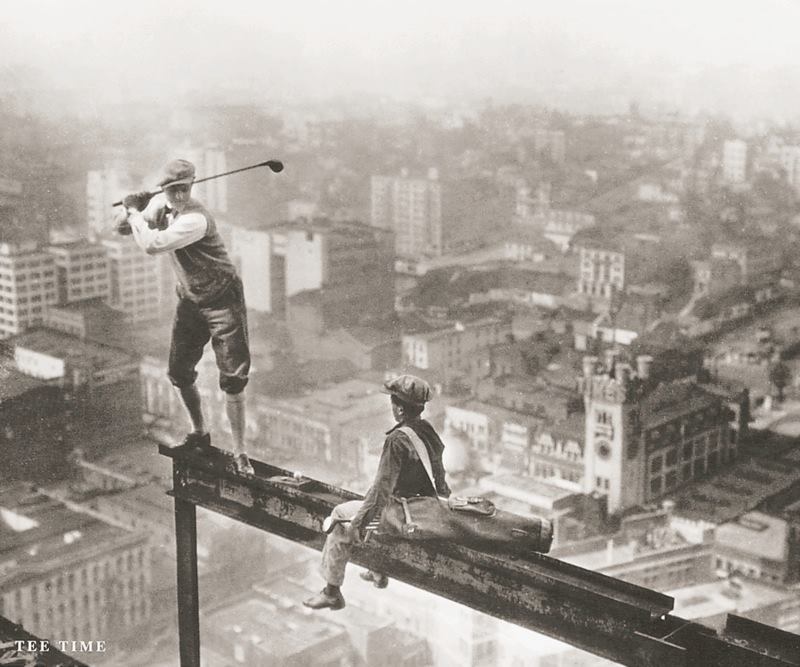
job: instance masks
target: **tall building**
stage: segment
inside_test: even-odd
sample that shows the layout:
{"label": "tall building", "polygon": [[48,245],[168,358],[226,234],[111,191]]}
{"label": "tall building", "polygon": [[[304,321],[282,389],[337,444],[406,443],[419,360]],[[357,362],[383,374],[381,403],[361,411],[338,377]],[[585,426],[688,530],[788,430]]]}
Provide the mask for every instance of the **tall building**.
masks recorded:
{"label": "tall building", "polygon": [[119,168],[115,167],[106,167],[105,169],[87,171],[86,190],[88,235],[92,239],[107,235],[112,226],[114,212],[112,204],[134,189],[129,175]]}
{"label": "tall building", "polygon": [[596,357],[585,357],[582,381],[586,411],[584,461],[584,492],[607,495],[610,513],[656,500],[692,480],[704,477],[735,459],[737,451],[736,437],[729,427],[729,412],[721,398],[706,391],[689,378],[654,384],[650,376],[650,357],[637,357],[636,373],[626,364],[617,362],[610,353],[604,365],[599,365]]}
{"label": "tall building", "polygon": [[494,318],[487,318],[468,322],[457,322],[439,327],[430,327],[429,330],[405,333],[402,338],[402,360],[406,365],[426,372],[426,377],[447,385],[457,377],[465,377],[469,374],[472,361],[476,353],[482,349],[504,342],[511,331],[511,322]]}
{"label": "tall building", "polygon": [[622,292],[625,286],[626,253],[610,246],[596,248],[596,244],[588,245],[580,245],[579,262],[578,293],[610,300],[614,294]]}
{"label": "tall building", "polygon": [[440,256],[443,252],[442,241],[442,186],[439,181],[437,169],[430,169],[426,178],[410,177],[408,171],[403,169],[399,177],[373,176],[371,180],[371,222],[372,226],[395,231],[395,248],[398,255],[404,257]]}
{"label": "tall building", "polygon": [[318,292],[330,326],[340,323],[352,324],[367,316],[381,316],[392,312],[394,307],[394,286],[392,233],[358,223],[317,219],[309,222],[300,221],[267,229],[232,228],[231,256],[241,273],[245,288],[245,297],[248,307],[261,312],[285,313],[288,299],[304,292]]}
{"label": "tall building", "polygon": [[[181,157],[190,161],[195,165],[197,178],[201,178],[222,173],[228,171],[226,155],[225,151],[219,148],[211,147],[191,148],[179,151]],[[193,185],[192,195],[204,203],[207,208],[216,213],[228,213],[228,181],[224,178],[220,178]]]}
{"label": "tall building", "polygon": [[118,637],[127,630],[145,622],[150,617],[150,551],[146,535],[133,533],[105,523],[83,513],[76,512],[30,488],[27,484],[19,483],[0,490],[0,614],[22,625],[33,634],[56,639]]}
{"label": "tall building", "polygon": [[796,145],[781,145],[780,150],[780,164],[785,172],[787,182],[796,192],[800,190],[800,146]]}
{"label": "tall building", "polygon": [[58,293],[58,303],[61,305],[89,299],[99,298],[108,301],[110,292],[108,251],[104,246],[83,241],[76,241],[70,243],[51,245],[47,250],[55,259]]}
{"label": "tall building", "polygon": [[53,386],[42,380],[33,378],[17,370],[10,359],[0,359],[0,449],[6,462],[3,472],[3,479],[10,480],[23,479],[37,481],[44,481],[62,477],[66,466],[68,452],[65,444],[67,435],[68,407],[62,387]]}
{"label": "tall building", "polygon": [[231,225],[231,235],[230,254],[243,281],[245,302],[248,308],[258,312],[273,313],[276,306],[284,301],[285,295],[275,293],[278,286],[273,278],[274,271],[280,263],[273,259],[272,236],[269,230],[251,229]]}
{"label": "tall building", "polygon": [[723,177],[726,183],[733,184],[743,183],[746,179],[747,171],[747,144],[742,140],[736,139],[724,141],[722,159]]}
{"label": "tall building", "polygon": [[409,176],[408,170],[402,170],[398,177],[373,176],[371,180],[371,226],[395,231],[395,253],[402,258],[417,259],[461,252],[479,247],[488,231],[509,227],[514,214],[515,202],[513,189],[498,185],[490,179],[480,177],[456,180],[440,181],[437,170],[430,169],[426,178]]}
{"label": "tall building", "polygon": [[10,179],[0,178],[0,242],[6,241],[6,242],[15,240],[11,235],[17,233],[21,227],[21,221],[19,216],[19,212],[23,203],[23,187],[21,182]]}
{"label": "tall building", "polygon": [[114,310],[106,303],[106,299],[95,298],[77,301],[62,305],[51,306],[48,310],[44,324],[46,328],[72,335],[81,339],[86,339],[101,343],[120,339],[127,328],[118,311]]}
{"label": "tall building", "polygon": [[391,422],[387,401],[378,384],[356,379],[339,383],[299,398],[278,401],[259,397],[251,413],[255,421],[253,450],[265,461],[280,456],[287,468],[301,470],[311,476],[330,482],[351,480],[359,476],[367,480],[375,472],[387,424]]}
{"label": "tall building", "polygon": [[92,456],[113,449],[141,432],[141,396],[138,359],[124,350],[80,339],[63,333],[41,328],[15,337],[11,342],[16,370],[31,377],[40,379],[65,389],[70,417],[69,440],[65,446],[80,448]]}
{"label": "tall building", "polygon": [[34,241],[20,244],[0,243],[0,339],[23,332],[30,327],[39,325],[43,323],[48,306],[55,304],[57,300],[56,271],[54,256],[40,250]]}
{"label": "tall building", "polygon": [[156,320],[161,316],[164,293],[164,269],[163,262],[168,259],[164,255],[155,258],[147,255],[130,239],[121,238],[105,239],[102,243],[108,254],[110,285],[109,306],[123,313],[127,320],[134,323]]}

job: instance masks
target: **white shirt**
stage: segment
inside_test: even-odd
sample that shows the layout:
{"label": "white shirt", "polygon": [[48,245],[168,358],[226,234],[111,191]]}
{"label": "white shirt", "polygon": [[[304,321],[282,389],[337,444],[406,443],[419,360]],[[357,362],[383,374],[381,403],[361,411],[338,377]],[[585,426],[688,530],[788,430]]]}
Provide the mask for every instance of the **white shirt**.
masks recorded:
{"label": "white shirt", "polygon": [[[173,251],[187,246],[203,238],[207,232],[208,224],[205,216],[198,212],[191,212],[178,215],[167,207],[165,194],[159,194],[153,197],[143,212],[139,212],[132,208],[128,209],[129,214],[128,219],[137,245],[150,255]],[[165,230],[151,229],[148,225],[148,221],[155,222],[160,209],[166,207],[168,211],[168,226]]]}

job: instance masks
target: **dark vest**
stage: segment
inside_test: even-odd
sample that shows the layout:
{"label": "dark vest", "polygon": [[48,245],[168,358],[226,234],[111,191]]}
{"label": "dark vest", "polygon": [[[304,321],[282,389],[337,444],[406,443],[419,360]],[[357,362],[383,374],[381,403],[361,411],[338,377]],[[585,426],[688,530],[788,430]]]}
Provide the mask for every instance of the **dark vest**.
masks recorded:
{"label": "dark vest", "polygon": [[[407,424],[420,438],[425,445],[428,452],[434,477],[437,487],[436,492],[432,489],[429,477],[413,446],[409,443],[408,456],[398,475],[392,494],[398,497],[412,497],[416,495],[432,496],[437,494],[446,495],[445,473],[442,462],[444,446],[439,437],[429,422],[423,419],[414,419]],[[407,436],[397,431],[392,431],[392,435],[407,441]]]}
{"label": "dark vest", "polygon": [[178,282],[178,293],[180,297],[188,299],[202,306],[211,302],[225,290],[237,276],[236,270],[226,250],[213,216],[204,206],[194,199],[190,199],[182,213],[177,215],[189,213],[201,213],[207,221],[207,230],[204,237],[193,243],[170,253],[171,258]]}

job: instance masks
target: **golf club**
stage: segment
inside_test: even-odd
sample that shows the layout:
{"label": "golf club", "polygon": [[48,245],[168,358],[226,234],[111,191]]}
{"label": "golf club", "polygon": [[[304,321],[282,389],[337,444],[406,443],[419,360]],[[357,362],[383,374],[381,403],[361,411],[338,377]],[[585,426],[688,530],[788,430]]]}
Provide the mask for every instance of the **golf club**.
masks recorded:
{"label": "golf club", "polygon": [[[196,184],[234,174],[253,169],[263,167],[268,167],[274,173],[278,173],[282,171],[284,167],[283,163],[278,160],[267,160],[262,162],[230,171],[201,178],[194,181],[193,183]],[[149,193],[153,196],[163,192],[163,188]],[[111,205],[114,207],[122,205],[122,200],[118,200]]]}

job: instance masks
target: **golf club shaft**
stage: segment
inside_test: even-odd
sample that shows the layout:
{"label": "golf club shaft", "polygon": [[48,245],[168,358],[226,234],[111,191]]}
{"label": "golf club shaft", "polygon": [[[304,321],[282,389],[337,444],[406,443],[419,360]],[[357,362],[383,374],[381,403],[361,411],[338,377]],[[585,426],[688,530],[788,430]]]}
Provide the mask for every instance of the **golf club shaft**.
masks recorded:
{"label": "golf club shaft", "polygon": [[[259,163],[233,170],[195,180],[193,183],[196,184],[249,170],[262,167],[269,167],[274,173],[278,173],[283,170],[283,163],[278,160],[268,160]],[[113,207],[120,206],[124,203],[120,200],[112,204]],[[153,195],[163,192],[163,188],[150,193]]]}

